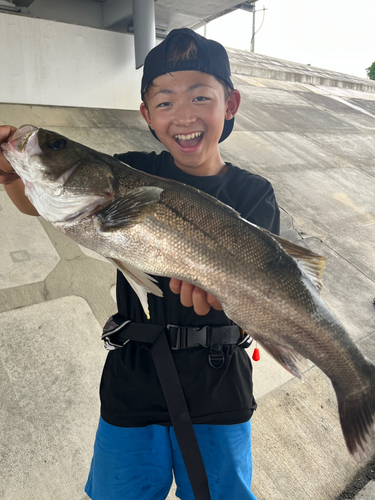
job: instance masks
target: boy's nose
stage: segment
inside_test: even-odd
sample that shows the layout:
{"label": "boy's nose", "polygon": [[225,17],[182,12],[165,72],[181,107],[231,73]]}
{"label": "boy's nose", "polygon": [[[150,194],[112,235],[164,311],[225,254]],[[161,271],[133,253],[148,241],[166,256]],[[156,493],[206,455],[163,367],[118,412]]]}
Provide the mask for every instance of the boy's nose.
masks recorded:
{"label": "boy's nose", "polygon": [[183,127],[187,127],[196,122],[196,116],[194,115],[184,115],[186,116],[179,115],[181,116],[177,116],[175,120],[175,124]]}
{"label": "boy's nose", "polygon": [[174,121],[176,125],[183,126],[185,127],[190,125],[196,121],[197,117],[195,113],[191,110],[189,106],[179,106],[175,114]]}

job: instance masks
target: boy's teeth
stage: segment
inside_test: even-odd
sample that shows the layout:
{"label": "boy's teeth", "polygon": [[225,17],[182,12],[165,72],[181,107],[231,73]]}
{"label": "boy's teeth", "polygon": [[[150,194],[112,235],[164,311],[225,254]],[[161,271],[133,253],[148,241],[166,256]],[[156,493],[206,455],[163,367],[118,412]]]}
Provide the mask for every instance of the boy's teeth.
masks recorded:
{"label": "boy's teeth", "polygon": [[182,140],[189,140],[202,135],[202,132],[197,132],[186,135],[180,134],[179,134],[175,136],[177,139]]}

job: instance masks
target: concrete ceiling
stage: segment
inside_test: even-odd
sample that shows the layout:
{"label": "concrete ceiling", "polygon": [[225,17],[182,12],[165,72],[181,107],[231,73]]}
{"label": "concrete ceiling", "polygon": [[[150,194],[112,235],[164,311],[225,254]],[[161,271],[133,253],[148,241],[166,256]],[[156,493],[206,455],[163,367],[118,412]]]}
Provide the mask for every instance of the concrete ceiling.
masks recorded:
{"label": "concrete ceiling", "polygon": [[257,0],[249,0],[241,4],[238,0],[211,0],[204,2],[200,0],[192,0],[188,2],[181,0],[0,0],[0,12],[4,12],[44,19],[114,31],[134,34],[135,54],[135,65],[137,69],[141,67],[147,54],[155,45],[155,38],[164,39],[172,29],[186,27],[197,29],[212,20],[237,9],[252,11]]}
{"label": "concrete ceiling", "polygon": [[[0,0],[0,11],[12,12],[28,16],[48,19],[75,24],[84,25],[123,32],[133,32],[133,4],[142,3],[142,0],[6,0]],[[154,0],[156,36],[161,38],[165,37],[168,32],[175,28],[188,27],[195,29],[214,19],[234,10],[240,8],[251,11],[256,0],[250,0],[242,3],[237,0],[211,0],[204,2],[200,0],[191,0],[187,2],[183,0]]]}

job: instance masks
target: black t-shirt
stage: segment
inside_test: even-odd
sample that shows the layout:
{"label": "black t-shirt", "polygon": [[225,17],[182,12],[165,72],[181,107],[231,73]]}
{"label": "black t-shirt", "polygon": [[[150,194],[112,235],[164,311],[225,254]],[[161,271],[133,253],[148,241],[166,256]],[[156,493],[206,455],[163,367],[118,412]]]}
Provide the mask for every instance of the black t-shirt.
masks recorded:
{"label": "black t-shirt", "polygon": [[[220,369],[211,368],[208,361],[208,350],[202,347],[172,351],[173,356],[193,423],[220,424],[225,425],[245,422],[250,419],[256,406],[252,389],[252,366],[247,352],[240,346],[224,346],[226,364]],[[140,427],[152,424],[171,425],[166,404],[151,355],[149,344],[131,341],[122,348],[109,352],[104,368],[100,388],[102,418],[110,424],[122,427]],[[279,211],[271,184],[265,179],[227,163],[228,169],[224,175],[201,177],[184,173],[176,166],[170,153],[164,150],[161,154],[132,152],[115,156],[120,160],[137,169],[151,174],[185,183],[211,195],[235,209],[246,219],[277,234],[279,233]],[[233,324],[224,313],[213,309],[205,316],[197,316],[193,309],[181,305],[179,296],[169,290],[169,278],[155,277],[164,295],[163,299],[148,293],[149,308],[151,320],[147,320],[138,298],[122,274],[117,272],[117,302],[119,314],[124,318],[140,323],[150,323],[159,325],[202,326],[216,326]]]}

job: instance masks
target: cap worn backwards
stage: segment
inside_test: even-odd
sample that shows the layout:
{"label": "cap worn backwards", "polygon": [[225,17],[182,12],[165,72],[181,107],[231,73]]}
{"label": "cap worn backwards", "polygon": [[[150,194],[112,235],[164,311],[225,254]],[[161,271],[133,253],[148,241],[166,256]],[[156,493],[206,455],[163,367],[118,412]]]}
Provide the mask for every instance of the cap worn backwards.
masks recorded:
{"label": "cap worn backwards", "polygon": [[[232,89],[234,88],[231,77],[231,73],[228,55],[224,47],[217,42],[206,38],[187,28],[172,30],[163,41],[149,52],[145,60],[141,88],[141,94],[143,99],[148,85],[156,78],[167,73],[182,71],[200,71],[212,75],[221,79]],[[172,38],[177,35],[187,35],[193,38],[197,47],[197,54],[195,58],[176,62],[167,60],[167,54],[168,44]],[[225,121],[223,131],[219,141],[221,142],[227,138],[232,131],[234,123],[234,118]],[[154,131],[150,128],[155,138],[159,140]]]}

